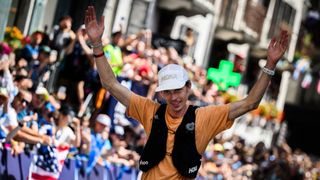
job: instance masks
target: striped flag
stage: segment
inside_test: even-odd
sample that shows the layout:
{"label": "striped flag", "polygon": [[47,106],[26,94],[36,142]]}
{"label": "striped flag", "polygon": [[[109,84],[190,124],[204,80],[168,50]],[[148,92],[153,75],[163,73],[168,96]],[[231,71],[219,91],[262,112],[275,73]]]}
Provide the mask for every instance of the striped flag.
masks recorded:
{"label": "striped flag", "polygon": [[63,167],[64,163],[69,151],[69,147],[67,146],[63,147],[59,147],[43,146],[43,145],[39,147],[38,146],[37,154],[34,155],[34,158],[30,166],[29,175],[29,180],[56,180],[58,179]]}

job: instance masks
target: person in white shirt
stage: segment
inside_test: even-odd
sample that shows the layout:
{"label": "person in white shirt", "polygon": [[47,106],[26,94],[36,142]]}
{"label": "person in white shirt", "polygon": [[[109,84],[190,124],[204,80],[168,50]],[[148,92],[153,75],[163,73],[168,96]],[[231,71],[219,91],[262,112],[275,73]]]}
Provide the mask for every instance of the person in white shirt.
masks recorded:
{"label": "person in white shirt", "polygon": [[[79,147],[80,145],[81,140],[80,127],[80,120],[71,116],[71,110],[69,106],[63,105],[62,105],[59,111],[60,112],[56,128],[56,131],[54,137],[54,145],[57,146],[69,146],[71,145],[75,147]],[[70,124],[68,123],[73,123],[75,134],[72,130],[68,125]]]}

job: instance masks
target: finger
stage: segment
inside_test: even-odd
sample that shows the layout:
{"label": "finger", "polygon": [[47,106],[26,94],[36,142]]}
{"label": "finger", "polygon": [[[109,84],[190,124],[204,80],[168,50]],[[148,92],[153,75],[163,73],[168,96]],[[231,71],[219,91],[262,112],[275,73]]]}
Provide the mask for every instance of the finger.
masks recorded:
{"label": "finger", "polygon": [[86,10],[85,13],[85,18],[84,22],[87,28],[88,20],[88,10]]}
{"label": "finger", "polygon": [[87,9],[86,11],[86,15],[84,19],[84,23],[86,27],[87,28],[90,21],[89,22],[89,17],[88,13],[89,13]]}
{"label": "finger", "polygon": [[92,9],[92,17],[93,19],[91,20],[96,20],[96,15],[95,8],[92,6],[91,5]]}
{"label": "finger", "polygon": [[93,15],[92,10],[92,6],[89,6],[88,9],[88,21],[91,22],[92,20],[92,13]]}
{"label": "finger", "polygon": [[274,38],[273,37],[269,44],[269,47],[267,48],[270,48],[274,46],[276,42],[276,39]]}
{"label": "finger", "polygon": [[288,43],[288,35],[286,32],[282,35],[280,43],[282,47],[286,47]]}
{"label": "finger", "polygon": [[89,6],[88,6],[85,12],[85,22],[88,23],[89,21]]}
{"label": "finger", "polygon": [[86,15],[87,21],[88,24],[91,20],[91,8],[89,5],[86,11]]}
{"label": "finger", "polygon": [[285,39],[285,40],[282,45],[283,48],[286,49],[288,48],[288,45],[289,41],[287,36]]}
{"label": "finger", "polygon": [[280,40],[280,44],[283,45],[285,42],[287,38],[287,32],[286,31],[282,31],[281,34]]}

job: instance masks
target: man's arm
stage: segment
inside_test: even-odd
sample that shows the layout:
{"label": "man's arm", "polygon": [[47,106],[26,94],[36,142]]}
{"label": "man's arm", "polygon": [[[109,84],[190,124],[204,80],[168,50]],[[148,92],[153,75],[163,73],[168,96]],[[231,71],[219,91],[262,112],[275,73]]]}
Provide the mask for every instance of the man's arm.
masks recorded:
{"label": "man's arm", "polygon": [[72,145],[75,147],[80,147],[81,143],[81,132],[80,119],[76,118],[73,118],[73,123],[74,127],[73,125],[75,132],[75,139],[72,141]]}
{"label": "man's arm", "polygon": [[[250,91],[247,97],[242,100],[235,102],[231,103],[230,106],[229,115],[229,119],[234,119],[252,110],[257,108],[270,82],[271,78],[271,76],[266,73],[262,73],[262,74],[258,80]],[[278,61],[282,57],[286,50],[288,46],[288,35],[286,31],[282,31],[281,34],[280,38],[277,39],[273,38],[269,45],[268,50],[268,54],[267,63],[265,67],[266,68],[270,70],[274,70]]]}
{"label": "man's arm", "polygon": [[117,80],[109,64],[107,59],[104,55],[102,48],[102,42],[101,38],[103,33],[104,27],[104,16],[101,17],[99,23],[97,22],[96,17],[95,11],[93,6],[88,6],[85,16],[85,24],[86,30],[90,40],[93,45],[93,53],[96,57],[95,56],[95,60],[102,85],[102,86],[106,88],[110,93],[114,97],[125,106],[127,107],[129,106],[130,98],[132,92],[120,84]]}
{"label": "man's arm", "polygon": [[39,143],[43,144],[50,145],[51,143],[50,137],[44,135],[40,135],[33,132],[26,127],[17,126],[17,127],[8,126],[8,128],[10,131],[10,132],[7,137],[6,140],[7,141],[11,140],[12,138],[17,141],[20,141],[31,144],[35,144]]}
{"label": "man's arm", "polygon": [[73,52],[76,41],[76,34],[71,30],[69,31],[70,37],[70,43],[67,45],[68,46],[64,48],[66,54],[68,55],[72,53]]}

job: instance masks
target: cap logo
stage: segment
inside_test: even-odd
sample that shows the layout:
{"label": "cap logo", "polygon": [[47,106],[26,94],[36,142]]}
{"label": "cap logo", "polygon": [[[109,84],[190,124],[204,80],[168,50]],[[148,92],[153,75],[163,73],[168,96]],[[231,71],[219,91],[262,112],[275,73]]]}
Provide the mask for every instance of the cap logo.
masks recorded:
{"label": "cap logo", "polygon": [[161,82],[165,81],[169,79],[177,79],[177,77],[178,79],[177,74],[168,74],[170,75],[166,75],[161,78]]}

